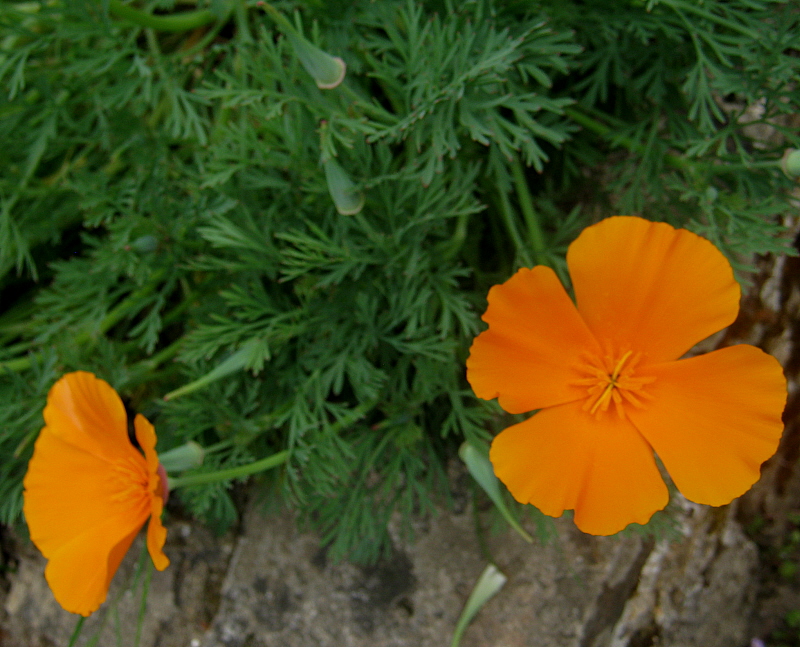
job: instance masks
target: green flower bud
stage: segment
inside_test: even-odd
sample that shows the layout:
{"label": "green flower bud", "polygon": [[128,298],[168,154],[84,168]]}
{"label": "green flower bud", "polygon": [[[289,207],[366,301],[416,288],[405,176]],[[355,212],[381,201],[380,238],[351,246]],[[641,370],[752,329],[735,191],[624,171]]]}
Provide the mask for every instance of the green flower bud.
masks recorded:
{"label": "green flower bud", "polygon": [[315,46],[304,37],[283,15],[268,4],[263,2],[258,4],[267,11],[291,44],[297,57],[304,68],[314,79],[319,89],[331,89],[337,87],[345,77],[346,69],[346,64],[341,58],[333,56]]}
{"label": "green flower bud", "polygon": [[796,149],[787,149],[785,152],[781,161],[781,166],[785,174],[789,177],[795,179],[800,178],[800,150]]}
{"label": "green flower bud", "polygon": [[166,471],[173,473],[199,467],[203,464],[205,451],[202,446],[192,440],[185,444],[166,451],[159,454],[159,461]]}
{"label": "green flower bud", "polygon": [[131,242],[127,248],[140,253],[149,253],[155,251],[158,246],[158,240],[155,236],[149,235],[144,235]]}
{"label": "green flower bud", "polygon": [[353,183],[339,164],[333,159],[325,159],[323,163],[325,171],[328,188],[337,210],[342,215],[354,215],[360,212],[364,205],[365,199],[364,194],[356,190]]}

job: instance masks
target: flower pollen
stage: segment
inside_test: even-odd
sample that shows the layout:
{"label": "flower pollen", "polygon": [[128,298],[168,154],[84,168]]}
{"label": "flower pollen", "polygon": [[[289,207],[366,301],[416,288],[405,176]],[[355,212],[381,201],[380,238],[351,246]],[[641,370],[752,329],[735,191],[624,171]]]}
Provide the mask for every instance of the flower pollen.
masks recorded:
{"label": "flower pollen", "polygon": [[627,403],[637,408],[644,408],[643,400],[648,400],[653,398],[642,387],[655,381],[655,377],[635,377],[634,370],[642,355],[629,350],[620,356],[610,354],[599,356],[588,353],[584,354],[582,362],[575,367],[579,373],[586,376],[573,382],[574,386],[587,386],[586,400],[582,409],[597,417],[607,411],[612,401],[620,418],[625,418],[624,404]]}

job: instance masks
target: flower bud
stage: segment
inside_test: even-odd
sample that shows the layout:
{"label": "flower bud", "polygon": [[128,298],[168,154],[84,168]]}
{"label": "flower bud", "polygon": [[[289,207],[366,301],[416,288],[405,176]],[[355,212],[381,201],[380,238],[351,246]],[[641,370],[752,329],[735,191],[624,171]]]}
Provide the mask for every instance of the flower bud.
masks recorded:
{"label": "flower bud", "polygon": [[342,215],[354,215],[360,212],[364,206],[365,198],[363,193],[355,189],[355,186],[344,170],[334,159],[328,158],[323,161],[328,188],[337,210]]}
{"label": "flower bud", "polygon": [[307,40],[282,14],[265,2],[258,2],[260,6],[267,12],[290,42],[298,59],[304,68],[314,79],[319,89],[331,89],[336,87],[343,81],[346,71],[346,64],[341,58],[335,57],[320,49]]}
{"label": "flower bud", "polygon": [[345,77],[346,69],[346,64],[341,58],[332,56],[312,44],[294,30],[287,31],[285,33],[302,65],[313,78],[320,89],[331,89],[337,87]]}
{"label": "flower bud", "polygon": [[787,149],[785,152],[781,161],[781,168],[788,177],[795,179],[800,178],[800,150],[796,149]]}
{"label": "flower bud", "polygon": [[199,467],[203,464],[205,451],[197,442],[190,441],[182,445],[161,453],[159,456],[160,466],[168,472],[178,472]]}

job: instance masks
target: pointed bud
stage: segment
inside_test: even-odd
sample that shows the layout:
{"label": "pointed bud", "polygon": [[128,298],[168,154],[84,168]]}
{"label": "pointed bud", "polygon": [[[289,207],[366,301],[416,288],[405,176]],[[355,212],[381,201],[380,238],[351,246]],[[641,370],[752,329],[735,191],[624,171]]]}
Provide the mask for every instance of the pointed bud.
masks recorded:
{"label": "pointed bud", "polygon": [[323,163],[325,171],[328,188],[337,210],[342,215],[354,215],[360,212],[364,205],[365,199],[364,194],[356,190],[353,183],[339,164],[333,159],[325,159]]}
{"label": "pointed bud", "polygon": [[179,472],[199,467],[203,464],[205,451],[202,446],[192,440],[185,444],[166,451],[159,454],[160,467],[168,472]]}
{"label": "pointed bud", "polygon": [[298,58],[305,69],[314,79],[319,89],[331,89],[337,87],[345,77],[346,69],[346,64],[341,58],[332,56],[312,44],[297,33],[286,32],[286,35],[293,47]]}
{"label": "pointed bud", "polygon": [[795,179],[800,178],[800,150],[796,149],[787,149],[781,161],[781,166],[785,174],[789,177]]}
{"label": "pointed bud", "polygon": [[260,1],[259,5],[267,11],[290,42],[298,59],[304,68],[314,79],[319,89],[331,89],[337,87],[345,77],[346,69],[346,64],[341,58],[335,57],[320,49],[307,40],[282,14],[268,4]]}

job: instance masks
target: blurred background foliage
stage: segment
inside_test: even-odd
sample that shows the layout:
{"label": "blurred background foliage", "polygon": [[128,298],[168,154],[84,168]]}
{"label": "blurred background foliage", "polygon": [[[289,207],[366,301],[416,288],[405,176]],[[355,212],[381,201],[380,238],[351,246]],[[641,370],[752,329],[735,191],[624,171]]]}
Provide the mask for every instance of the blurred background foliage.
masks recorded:
{"label": "blurred background foliage", "polygon": [[[799,5],[775,0],[471,0],[466,2],[393,0],[277,1],[271,4],[310,42],[347,62],[347,76],[336,89],[318,88],[273,15],[249,0],[176,1],[43,0],[0,3],[0,521],[11,525],[20,519],[21,485],[49,387],[66,370],[91,370],[117,388],[129,406],[155,423],[162,452],[192,439],[211,449],[201,472],[233,467],[289,449],[286,466],[261,477],[268,497],[288,502],[323,535],[335,555],[370,561],[389,548],[388,521],[406,522],[448,498],[447,466],[463,440],[486,441],[509,421],[494,404],[476,400],[464,378],[464,363],[491,285],[505,280],[520,266],[548,263],[567,281],[564,252],[581,228],[611,214],[634,214],[691,228],[720,246],[745,282],[754,254],[787,253],[793,242],[782,235],[794,184],[779,165],[786,149],[800,148]],[[229,483],[178,490],[187,511],[223,531],[237,515]],[[337,212],[344,191],[356,203],[355,215]]]}

